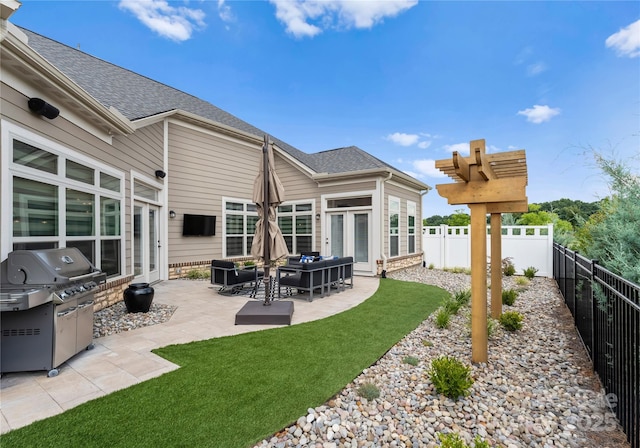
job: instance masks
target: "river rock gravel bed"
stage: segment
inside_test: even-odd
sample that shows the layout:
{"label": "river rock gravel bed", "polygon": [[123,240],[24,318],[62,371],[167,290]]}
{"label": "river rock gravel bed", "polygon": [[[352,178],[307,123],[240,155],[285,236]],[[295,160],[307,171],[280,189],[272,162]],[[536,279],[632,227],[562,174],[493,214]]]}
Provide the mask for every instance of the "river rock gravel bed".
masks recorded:
{"label": "river rock gravel bed", "polygon": [[156,324],[162,323],[168,321],[177,307],[164,304],[152,303],[148,313],[128,313],[124,302],[119,302],[109,307],[101,310],[94,313],[94,320],[93,337],[97,338]]}
{"label": "river rock gravel bed", "polygon": [[[455,432],[470,445],[476,434],[493,446],[513,448],[528,447],[583,447],[587,448],[626,447],[625,437],[605,403],[603,393],[574,327],[572,320],[553,279],[536,278],[524,287],[517,285],[515,277],[504,277],[503,289],[522,289],[513,307],[504,306],[502,311],[515,310],[525,315],[523,329],[513,333],[503,330],[498,324],[489,339],[489,363],[471,364],[471,345],[468,307],[451,318],[449,328],[439,330],[433,323],[435,313],[391,349],[375,364],[368,368],[343,390],[322,406],[311,408],[293,424],[254,446],[262,448],[306,447],[323,448],[346,447],[439,447],[438,433]],[[451,400],[436,392],[427,374],[431,360],[441,355],[450,355],[471,366],[474,383],[467,397]],[[417,267],[388,274],[393,278],[435,285],[452,292],[470,289],[470,276]],[[374,383],[380,390],[380,397],[370,401],[358,396],[358,387],[365,383]],[[416,367],[402,361],[407,355],[420,359]]]}

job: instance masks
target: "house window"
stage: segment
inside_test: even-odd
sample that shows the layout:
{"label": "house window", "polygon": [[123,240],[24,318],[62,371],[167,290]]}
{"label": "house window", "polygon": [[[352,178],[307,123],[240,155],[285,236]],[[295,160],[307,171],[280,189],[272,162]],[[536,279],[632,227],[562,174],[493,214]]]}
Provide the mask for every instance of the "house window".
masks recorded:
{"label": "house window", "polygon": [[[98,268],[111,277],[122,274],[121,260],[122,236],[121,228],[123,196],[120,192],[123,176],[113,172],[107,173],[101,171],[110,169],[81,159],[66,148],[57,149],[37,147],[17,139],[12,139],[13,161],[9,166],[12,182],[13,214],[13,229],[11,243],[12,250],[27,249],[40,249],[62,247],[76,247]],[[37,146],[49,146],[45,143]]]}
{"label": "house window", "polygon": [[400,199],[390,196],[389,199],[389,253],[391,257],[398,256],[399,254],[399,227],[400,205]]}
{"label": "house window", "polygon": [[278,224],[281,230],[289,251],[292,254],[299,254],[302,252],[307,252],[312,251],[313,229],[313,204],[309,202],[304,203],[290,204],[279,206],[277,210],[278,214]]}
{"label": "house window", "polygon": [[416,202],[407,201],[407,245],[408,243],[407,251],[408,255],[416,252]]}
{"label": "house window", "polygon": [[249,256],[251,252],[251,247],[255,231],[256,223],[258,219],[256,204],[252,202],[236,201],[225,201],[225,217],[224,221],[225,225],[224,233],[225,237],[225,243],[224,252],[227,257]]}

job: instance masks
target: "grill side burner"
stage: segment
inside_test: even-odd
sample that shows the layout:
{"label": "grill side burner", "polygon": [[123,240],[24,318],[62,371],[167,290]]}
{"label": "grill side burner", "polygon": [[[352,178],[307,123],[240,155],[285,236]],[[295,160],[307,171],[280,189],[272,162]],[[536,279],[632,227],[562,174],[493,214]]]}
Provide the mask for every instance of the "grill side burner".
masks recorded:
{"label": "grill side burner", "polygon": [[106,275],[98,270],[75,248],[54,249],[12,252],[0,267],[0,275],[3,281],[9,281],[0,285],[0,314],[1,322],[0,369],[3,373],[21,371],[48,370],[48,376],[57,376],[57,367],[82,350],[93,348],[93,308],[95,292],[100,284],[106,282]]}

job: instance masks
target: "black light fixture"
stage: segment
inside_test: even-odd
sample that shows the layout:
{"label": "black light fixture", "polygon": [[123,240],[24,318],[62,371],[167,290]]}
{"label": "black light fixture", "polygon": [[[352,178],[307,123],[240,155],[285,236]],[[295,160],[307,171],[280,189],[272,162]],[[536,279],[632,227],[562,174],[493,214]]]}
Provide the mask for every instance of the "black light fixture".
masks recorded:
{"label": "black light fixture", "polygon": [[172,210],[170,210],[169,213],[169,218],[174,219],[176,216],[176,212]]}
{"label": "black light fixture", "polygon": [[28,100],[28,106],[31,111],[38,115],[44,116],[49,119],[55,119],[59,114],[60,110],[48,103],[42,99],[38,98],[32,98]]}
{"label": "black light fixture", "polygon": [[166,176],[166,172],[165,172],[162,170],[156,170],[155,172],[155,176],[160,179],[164,179]]}

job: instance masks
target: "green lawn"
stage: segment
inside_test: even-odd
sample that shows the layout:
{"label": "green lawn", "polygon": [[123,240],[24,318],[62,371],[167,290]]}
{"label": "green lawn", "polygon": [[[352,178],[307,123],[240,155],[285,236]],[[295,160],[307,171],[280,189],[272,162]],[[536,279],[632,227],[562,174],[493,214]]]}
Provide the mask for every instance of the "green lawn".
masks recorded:
{"label": "green lawn", "polygon": [[[0,437],[1,447],[205,447],[247,447],[291,424],[309,408],[323,404],[423,321],[449,294],[441,288],[384,278],[373,296],[355,308],[325,319],[292,326],[161,348],[156,353],[183,367],[159,377],[84,404],[58,415],[10,432]],[[317,306],[322,306],[322,299],[317,299]]]}

